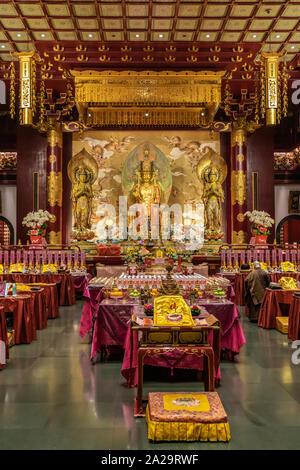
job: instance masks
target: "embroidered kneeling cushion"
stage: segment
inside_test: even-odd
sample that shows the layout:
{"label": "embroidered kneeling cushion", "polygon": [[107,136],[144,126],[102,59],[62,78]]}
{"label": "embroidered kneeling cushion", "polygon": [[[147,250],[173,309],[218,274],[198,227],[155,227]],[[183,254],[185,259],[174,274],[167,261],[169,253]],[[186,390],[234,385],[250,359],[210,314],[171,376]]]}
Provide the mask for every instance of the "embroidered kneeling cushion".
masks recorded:
{"label": "embroidered kneeling cushion", "polygon": [[146,414],[146,419],[148,426],[148,439],[155,441],[221,441],[226,442],[230,440],[230,430],[227,416],[217,392],[200,392],[196,393],[186,392],[156,392],[154,393],[149,393]]}

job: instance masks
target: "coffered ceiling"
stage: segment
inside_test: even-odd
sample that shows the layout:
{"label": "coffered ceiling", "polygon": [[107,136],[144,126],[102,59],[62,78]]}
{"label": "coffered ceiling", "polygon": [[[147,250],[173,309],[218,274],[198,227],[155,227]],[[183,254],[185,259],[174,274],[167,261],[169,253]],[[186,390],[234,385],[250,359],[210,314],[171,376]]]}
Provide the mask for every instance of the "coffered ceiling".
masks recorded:
{"label": "coffered ceiling", "polygon": [[0,0],[0,59],[5,62],[13,60],[10,53],[36,49],[44,59],[58,63],[63,67],[118,68],[131,66],[135,68],[208,68],[234,70],[239,71],[241,66],[251,62],[263,51],[286,51],[286,59],[296,67],[300,44],[300,1],[262,0],[111,0]]}

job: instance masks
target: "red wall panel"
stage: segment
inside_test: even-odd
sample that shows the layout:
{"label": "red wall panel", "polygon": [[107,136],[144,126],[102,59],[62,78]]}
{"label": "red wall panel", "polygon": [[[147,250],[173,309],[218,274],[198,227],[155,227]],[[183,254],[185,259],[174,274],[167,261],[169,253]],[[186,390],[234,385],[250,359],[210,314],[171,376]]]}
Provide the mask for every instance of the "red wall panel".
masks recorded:
{"label": "red wall panel", "polygon": [[22,225],[23,218],[28,212],[33,210],[33,172],[39,172],[39,209],[46,209],[46,169],[47,147],[47,142],[46,135],[41,134],[31,127],[19,126],[17,130],[17,151],[18,155],[17,178],[17,242],[20,238],[22,243],[26,243],[28,239],[27,233],[28,229]]}
{"label": "red wall panel", "polygon": [[[273,160],[274,146],[274,135],[275,129],[271,127],[264,127],[259,129],[247,138],[247,171],[248,175],[247,179],[248,189],[248,210],[253,210],[252,197],[252,172],[258,172],[258,210],[263,210],[269,213],[274,218],[275,214],[274,201],[274,164]],[[268,240],[271,244],[275,238],[274,231],[274,225]]]}

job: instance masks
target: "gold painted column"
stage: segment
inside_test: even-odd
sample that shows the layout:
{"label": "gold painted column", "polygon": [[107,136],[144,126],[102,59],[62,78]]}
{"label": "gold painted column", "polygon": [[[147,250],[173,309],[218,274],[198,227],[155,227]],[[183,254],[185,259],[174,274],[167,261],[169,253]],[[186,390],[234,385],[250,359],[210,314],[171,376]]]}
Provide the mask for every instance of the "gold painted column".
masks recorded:
{"label": "gold painted column", "polygon": [[62,222],[63,224],[62,215],[62,133],[61,124],[54,118],[49,118],[47,124],[47,210],[53,217],[53,221],[49,223],[47,233],[48,231],[48,242],[51,244],[62,244]]}
{"label": "gold painted column", "polygon": [[40,60],[35,51],[24,52],[14,52],[13,55],[18,58],[19,62],[19,75],[20,85],[19,100],[20,98],[19,107],[19,121],[21,125],[32,125],[34,116],[36,111],[36,62],[39,62]]}
{"label": "gold painted column", "polygon": [[247,221],[243,214],[247,211],[247,153],[246,138],[247,134],[245,118],[240,118],[233,123],[233,127],[231,135],[231,243],[248,243],[247,226]]}

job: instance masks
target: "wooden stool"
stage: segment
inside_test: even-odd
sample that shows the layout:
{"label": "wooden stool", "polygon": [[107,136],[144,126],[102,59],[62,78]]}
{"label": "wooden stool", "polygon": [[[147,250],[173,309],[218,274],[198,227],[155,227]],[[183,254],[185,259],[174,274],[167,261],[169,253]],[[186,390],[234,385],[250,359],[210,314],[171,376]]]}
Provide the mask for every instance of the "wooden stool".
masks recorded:
{"label": "wooden stool", "polygon": [[138,375],[137,394],[134,405],[134,417],[144,417],[145,413],[143,410],[143,402],[147,402],[147,399],[143,399],[143,366],[145,356],[152,357],[164,354],[170,351],[178,350],[190,355],[194,355],[199,357],[203,357],[205,391],[214,392],[214,352],[212,347],[207,345],[175,345],[173,346],[140,346],[138,350],[138,358],[137,369]]}

